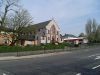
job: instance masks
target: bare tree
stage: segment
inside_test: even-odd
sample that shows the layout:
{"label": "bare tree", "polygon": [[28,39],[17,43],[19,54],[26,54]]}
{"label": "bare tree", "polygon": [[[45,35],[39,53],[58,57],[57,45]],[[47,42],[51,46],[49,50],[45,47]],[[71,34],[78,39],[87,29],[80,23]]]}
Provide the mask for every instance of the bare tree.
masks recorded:
{"label": "bare tree", "polygon": [[96,41],[100,43],[100,25],[98,25],[96,33],[96,38],[97,36]]}
{"label": "bare tree", "polygon": [[9,11],[16,9],[14,8],[18,6],[18,1],[20,0],[2,0],[2,4],[3,3],[1,7],[0,20],[0,24],[3,28],[5,25],[5,20]]}
{"label": "bare tree", "polygon": [[90,19],[87,21],[86,28],[86,34],[89,35],[92,31],[92,21]]}
{"label": "bare tree", "polygon": [[97,23],[95,19],[93,19],[92,28],[92,32],[94,32],[94,34],[97,30]]}
{"label": "bare tree", "polygon": [[9,24],[8,24],[11,29],[13,30],[13,34],[14,36],[12,42],[12,44],[13,46],[16,42],[17,41],[19,40],[19,36],[24,30],[24,32],[28,31],[24,29],[28,27],[27,26],[31,25],[33,23],[32,18],[28,12],[27,10],[22,9],[20,10],[19,10],[15,13],[13,17],[10,18]]}
{"label": "bare tree", "polygon": [[97,32],[98,34],[97,29],[97,27],[98,25],[95,19],[91,20],[88,20],[86,26],[86,31],[88,39],[90,42],[96,42],[97,38]]}
{"label": "bare tree", "polygon": [[[4,0],[0,0],[0,17],[1,15],[1,9],[3,1]],[[0,18],[0,26],[1,24],[1,16]]]}
{"label": "bare tree", "polygon": [[84,33],[80,33],[79,36],[80,37],[85,37],[85,34]]}

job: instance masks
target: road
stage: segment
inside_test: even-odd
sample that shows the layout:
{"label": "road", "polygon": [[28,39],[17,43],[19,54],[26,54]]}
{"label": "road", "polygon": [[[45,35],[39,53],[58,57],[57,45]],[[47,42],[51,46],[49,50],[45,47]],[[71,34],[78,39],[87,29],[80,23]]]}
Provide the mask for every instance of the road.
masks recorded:
{"label": "road", "polygon": [[13,74],[11,75],[100,75],[100,47],[98,47],[96,48],[89,49],[83,50],[71,51],[71,52],[55,55],[43,57],[32,58],[28,59],[12,60],[0,61],[0,71],[4,72],[5,73],[1,74],[0,75],[7,75],[6,72],[9,72]]}

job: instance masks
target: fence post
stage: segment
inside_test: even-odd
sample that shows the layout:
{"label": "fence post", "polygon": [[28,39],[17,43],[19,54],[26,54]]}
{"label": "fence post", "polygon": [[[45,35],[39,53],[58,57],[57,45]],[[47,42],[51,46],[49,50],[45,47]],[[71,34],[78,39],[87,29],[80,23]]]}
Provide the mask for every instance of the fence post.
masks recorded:
{"label": "fence post", "polygon": [[17,48],[17,58],[19,55],[19,50]]}
{"label": "fence post", "polygon": [[42,47],[44,51],[44,55],[45,53],[45,46],[42,46]]}
{"label": "fence post", "polygon": [[65,46],[64,49],[65,52],[67,50],[67,46]]}

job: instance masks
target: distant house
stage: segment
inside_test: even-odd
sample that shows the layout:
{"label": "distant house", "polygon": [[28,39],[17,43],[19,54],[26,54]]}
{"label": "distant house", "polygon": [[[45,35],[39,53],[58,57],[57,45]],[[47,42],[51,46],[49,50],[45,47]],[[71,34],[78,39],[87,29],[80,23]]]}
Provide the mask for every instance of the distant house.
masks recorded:
{"label": "distant house", "polygon": [[23,46],[30,45],[38,45],[42,44],[53,43],[58,42],[59,43],[61,41],[60,36],[60,29],[58,25],[55,21],[56,20],[51,20],[43,22],[33,25],[26,27],[31,30],[30,32],[26,33],[24,33],[24,32],[20,34],[20,38],[19,38],[21,42],[21,45],[25,45]]}
{"label": "distant house", "polygon": [[88,43],[88,40],[84,37],[77,37],[71,34],[66,34],[63,36],[62,37],[64,41],[65,42],[69,42],[77,44],[81,43],[80,44],[84,43]]}
{"label": "distant house", "polygon": [[81,44],[83,43],[84,44],[88,43],[88,39],[85,37],[78,37]]}
{"label": "distant house", "polygon": [[62,34],[60,34],[60,43],[63,43],[64,41]]}

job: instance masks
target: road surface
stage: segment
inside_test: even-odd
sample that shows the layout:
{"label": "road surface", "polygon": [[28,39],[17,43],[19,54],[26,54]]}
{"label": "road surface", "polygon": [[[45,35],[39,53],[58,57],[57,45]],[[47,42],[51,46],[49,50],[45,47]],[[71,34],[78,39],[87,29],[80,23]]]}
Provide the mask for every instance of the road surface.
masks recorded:
{"label": "road surface", "polygon": [[[51,56],[41,57],[26,59],[14,60],[10,60],[0,61],[0,72],[5,72],[1,74],[0,75],[100,75],[100,47],[96,47],[98,48],[95,48],[83,50],[72,51],[68,53],[53,55]],[[5,74],[8,72],[10,74]]]}

